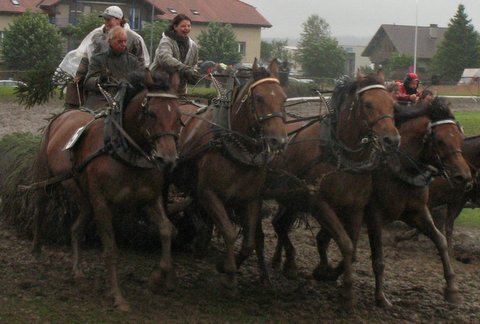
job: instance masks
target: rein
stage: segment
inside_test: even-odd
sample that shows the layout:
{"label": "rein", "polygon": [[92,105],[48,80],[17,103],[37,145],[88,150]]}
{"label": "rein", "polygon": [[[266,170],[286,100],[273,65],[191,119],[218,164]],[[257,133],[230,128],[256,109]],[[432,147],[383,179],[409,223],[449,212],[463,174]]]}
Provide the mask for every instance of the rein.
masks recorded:
{"label": "rein", "polygon": [[[369,132],[366,136],[362,137],[359,144],[356,148],[351,148],[341,141],[336,135],[336,127],[331,127],[331,135],[332,143],[331,147],[332,151],[336,157],[337,168],[343,171],[351,171],[355,172],[370,171],[375,168],[379,160],[377,153],[381,151],[377,138],[371,130],[379,122],[385,119],[394,119],[394,116],[390,114],[386,114],[379,117],[369,124],[368,123]],[[382,84],[374,84],[372,85],[366,86],[359,89],[355,92],[355,99],[352,103],[350,109],[352,110],[358,105],[361,95],[370,90],[376,89],[387,90]],[[375,145],[368,157],[362,161],[352,161],[344,156],[343,152],[356,154],[365,151],[371,144]],[[336,122],[331,124],[336,126]]]}
{"label": "rein", "polygon": [[[406,154],[398,150],[397,149],[397,157],[395,160],[391,159],[388,162],[388,167],[392,170],[396,177],[405,182],[418,187],[428,186],[435,176],[442,175],[447,180],[449,184],[453,186],[449,178],[448,174],[443,166],[442,158],[435,148],[435,136],[433,133],[433,128],[440,125],[451,124],[458,126],[456,122],[450,119],[433,122],[429,122],[426,133],[423,139],[423,143],[430,143],[433,151],[434,158],[440,167],[440,169],[430,164],[425,164],[418,161]],[[399,162],[398,155],[402,155],[414,168],[417,172],[417,174],[413,175],[405,170]],[[447,153],[444,157],[457,154],[462,154],[461,148]]]}

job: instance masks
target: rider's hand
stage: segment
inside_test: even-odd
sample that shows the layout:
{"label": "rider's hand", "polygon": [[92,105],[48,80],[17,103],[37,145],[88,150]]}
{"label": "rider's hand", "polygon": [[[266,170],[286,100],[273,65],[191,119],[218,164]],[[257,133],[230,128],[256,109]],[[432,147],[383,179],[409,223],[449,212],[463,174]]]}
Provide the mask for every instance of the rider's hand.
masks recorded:
{"label": "rider's hand", "polygon": [[191,67],[188,67],[183,70],[183,74],[188,83],[193,84],[197,83],[201,78],[201,76],[195,69]]}
{"label": "rider's hand", "polygon": [[104,84],[108,82],[108,76],[106,75],[100,75],[97,80],[97,83],[101,85],[102,84]]}

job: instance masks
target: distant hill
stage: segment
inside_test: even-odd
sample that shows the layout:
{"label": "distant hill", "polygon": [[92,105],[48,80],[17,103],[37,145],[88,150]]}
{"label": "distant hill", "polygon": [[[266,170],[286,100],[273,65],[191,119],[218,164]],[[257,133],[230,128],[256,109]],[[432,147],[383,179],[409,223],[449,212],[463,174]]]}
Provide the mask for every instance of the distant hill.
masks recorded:
{"label": "distant hill", "polygon": [[[338,36],[336,38],[340,45],[362,46],[366,46],[370,41],[372,37],[366,37],[346,36]],[[299,40],[299,38],[293,39],[284,38],[272,37],[264,37],[266,38],[262,38],[262,41],[270,42],[273,40],[283,40],[287,39],[288,41],[288,45],[291,46],[297,46],[297,44]]]}

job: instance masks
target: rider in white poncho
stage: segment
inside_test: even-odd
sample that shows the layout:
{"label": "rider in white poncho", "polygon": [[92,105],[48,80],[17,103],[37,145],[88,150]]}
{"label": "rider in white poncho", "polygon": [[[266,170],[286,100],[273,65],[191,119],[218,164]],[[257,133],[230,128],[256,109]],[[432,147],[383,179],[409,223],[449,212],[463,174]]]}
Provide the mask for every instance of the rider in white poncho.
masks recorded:
{"label": "rider in white poncho", "polygon": [[73,77],[73,82],[67,83],[67,92],[65,98],[65,103],[68,108],[76,108],[84,102],[82,87],[84,79],[88,69],[89,60],[93,54],[108,50],[107,34],[110,29],[118,25],[124,27],[127,31],[127,46],[128,52],[134,54],[147,68],[150,63],[150,58],[144,41],[142,37],[131,29],[124,19],[122,10],[117,6],[110,6],[99,16],[105,19],[105,24],[95,29],[85,37],[77,49],[69,52],[60,64],[58,68],[60,71],[64,72]]}

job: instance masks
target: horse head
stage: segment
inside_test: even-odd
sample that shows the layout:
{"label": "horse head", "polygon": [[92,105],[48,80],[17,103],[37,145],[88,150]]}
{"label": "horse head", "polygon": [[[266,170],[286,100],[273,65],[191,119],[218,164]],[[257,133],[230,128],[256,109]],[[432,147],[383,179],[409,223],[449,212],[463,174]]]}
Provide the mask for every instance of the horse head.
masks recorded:
{"label": "horse head", "polygon": [[394,150],[399,147],[400,139],[398,131],[395,126],[393,116],[395,103],[383,85],[384,81],[383,72],[376,74],[372,74],[365,76],[358,72],[356,80],[340,84],[335,87],[331,102],[333,107],[337,114],[337,132],[340,139],[351,148],[361,147],[365,143],[376,143],[382,151],[387,151]]}
{"label": "horse head", "polygon": [[276,152],[284,149],[287,142],[287,135],[285,125],[285,113],[284,104],[286,100],[286,95],[279,82],[279,62],[275,59],[271,61],[268,70],[258,66],[256,58],[252,67],[252,74],[253,78],[248,82],[244,86],[238,93],[231,110],[231,118],[232,128],[245,132],[249,136],[261,139],[269,150]]}
{"label": "horse head", "polygon": [[462,148],[465,137],[461,128],[455,118],[450,108],[450,104],[445,98],[435,97],[431,104],[425,107],[426,114],[430,120],[427,125],[423,141],[426,146],[425,154],[427,159],[433,162],[432,164],[441,171],[451,184],[458,188],[465,188],[471,184],[472,176],[468,165],[462,154]]}
{"label": "horse head", "polygon": [[143,79],[146,88],[134,96],[129,102],[124,114],[124,121],[125,129],[154,162],[158,162],[170,168],[174,167],[178,158],[176,143],[181,125],[177,92],[180,81],[179,73],[175,72],[171,74],[164,72],[160,72],[153,76],[147,71],[147,76]]}

